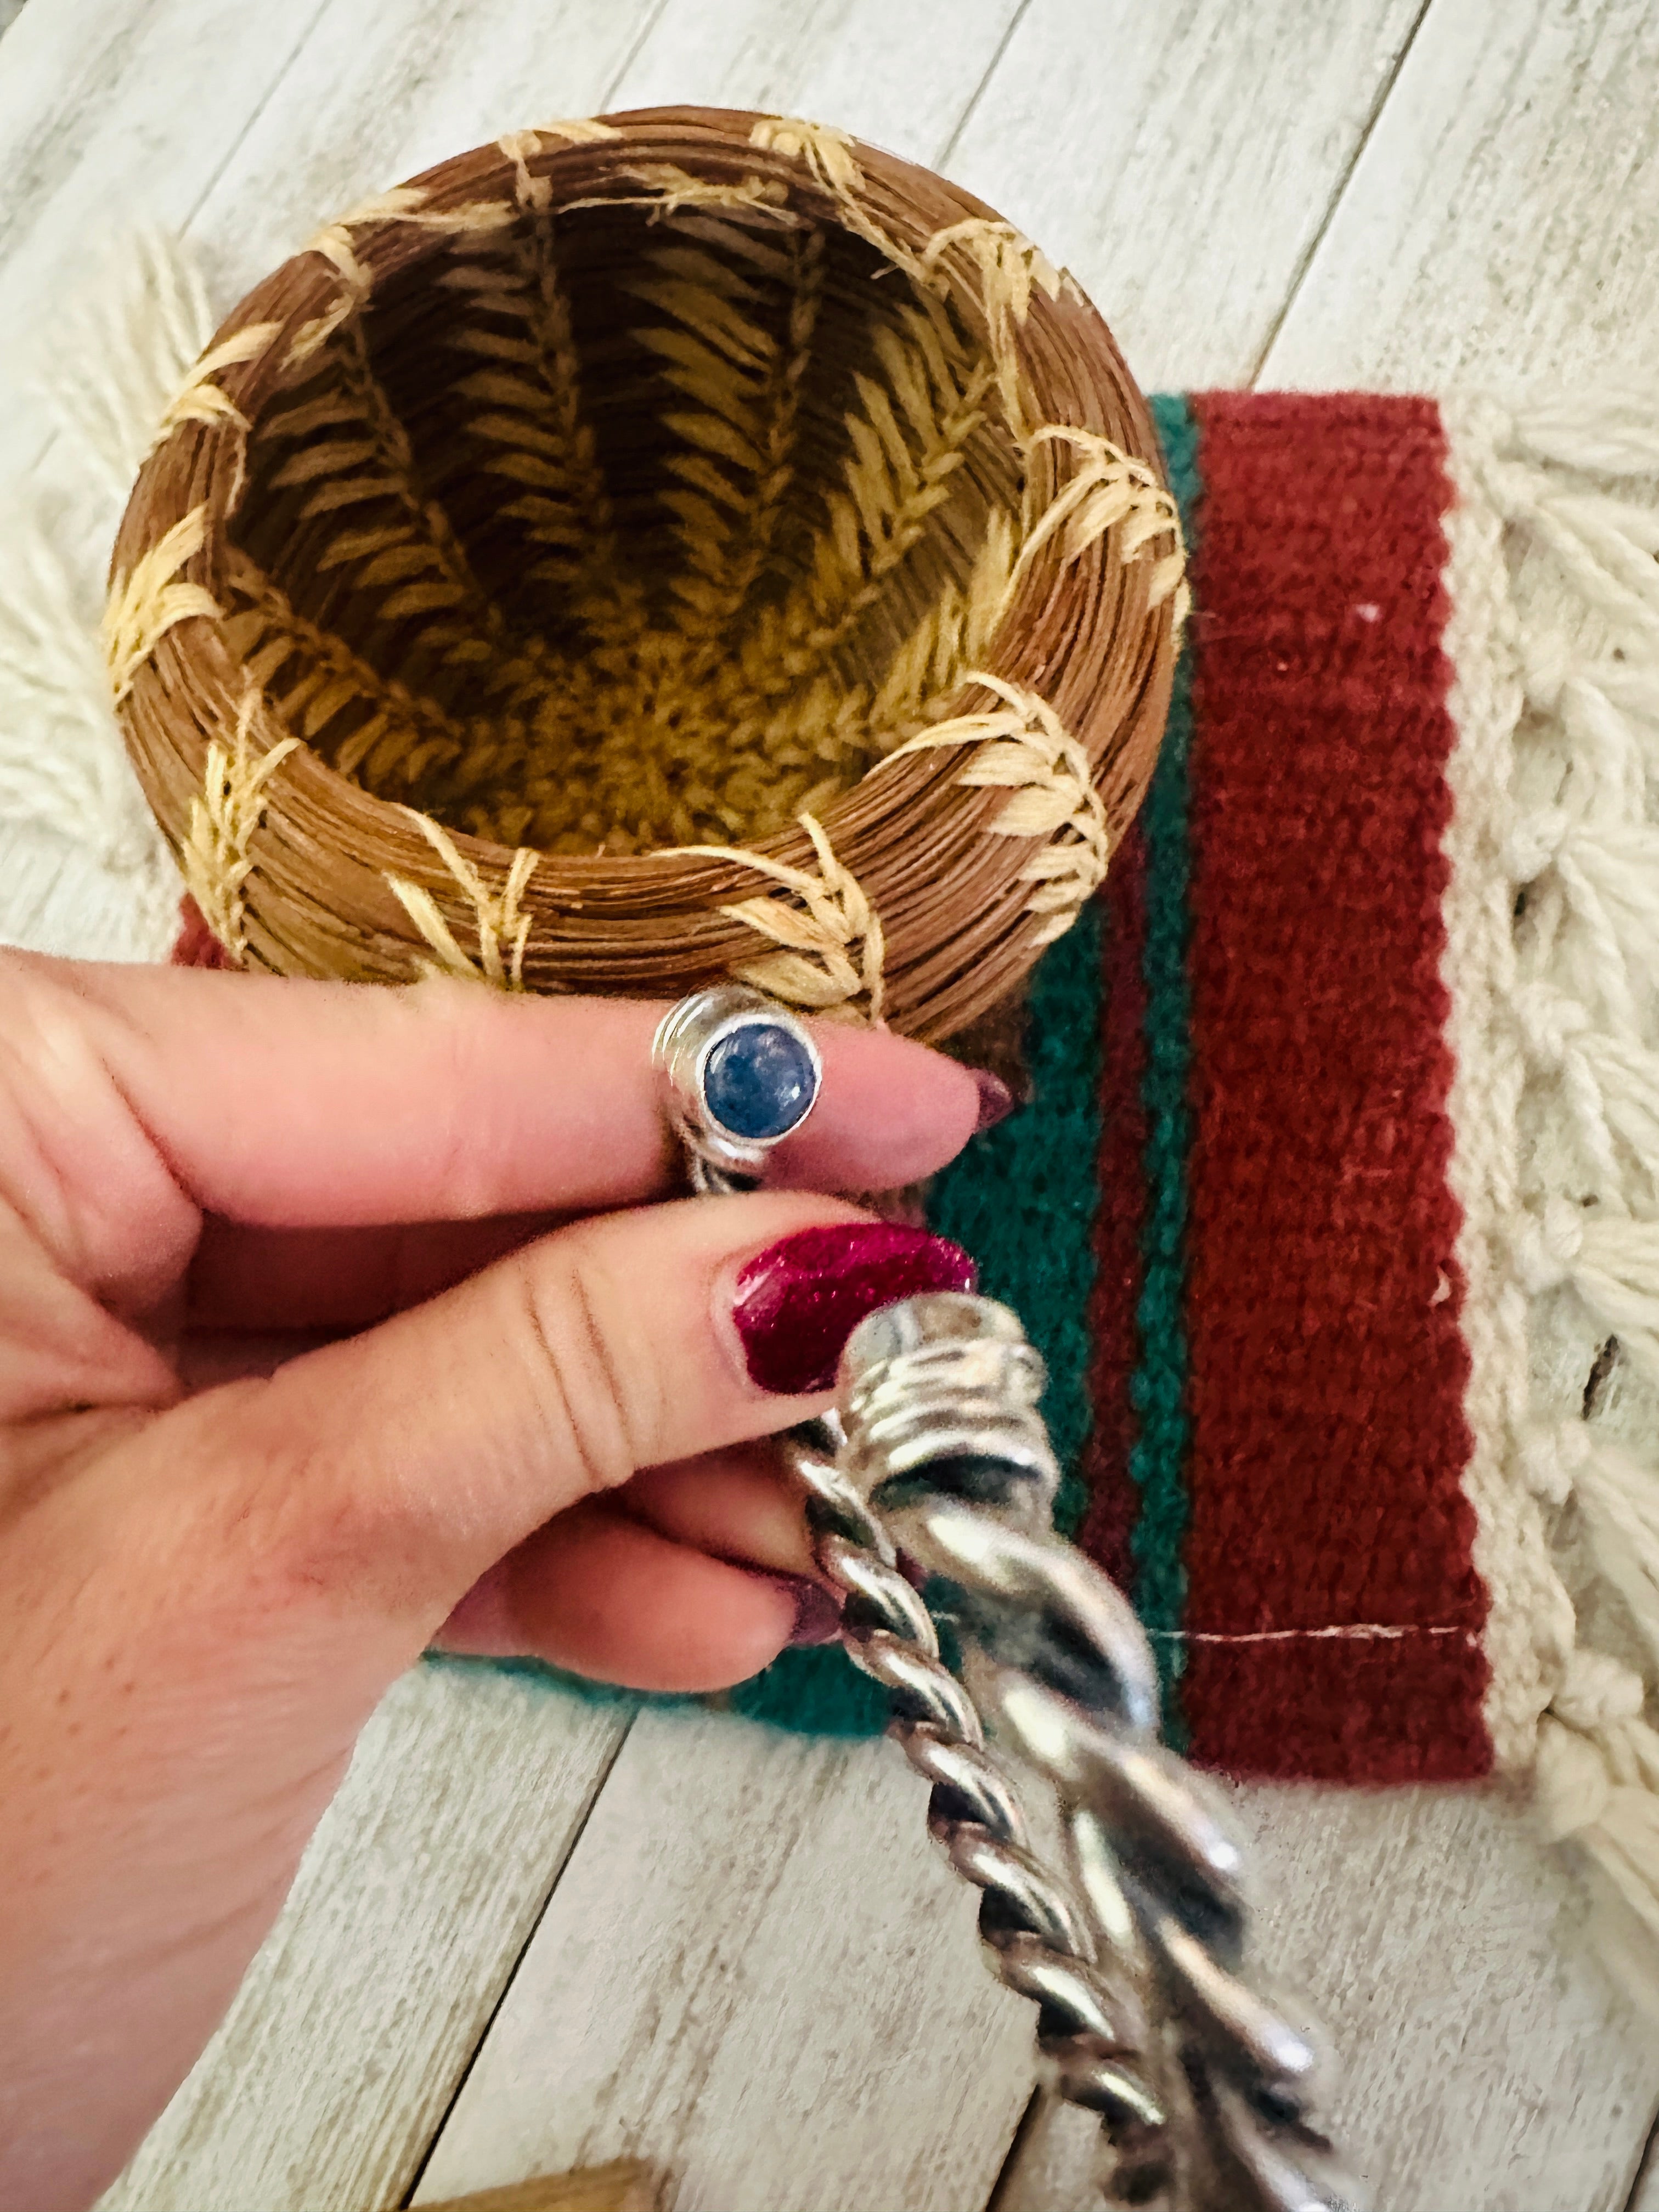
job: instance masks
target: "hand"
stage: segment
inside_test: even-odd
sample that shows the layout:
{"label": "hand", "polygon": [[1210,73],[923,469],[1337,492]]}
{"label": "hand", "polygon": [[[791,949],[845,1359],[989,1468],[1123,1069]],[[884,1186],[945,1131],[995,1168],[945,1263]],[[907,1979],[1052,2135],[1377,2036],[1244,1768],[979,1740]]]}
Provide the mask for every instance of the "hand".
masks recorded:
{"label": "hand", "polygon": [[[25,2212],[82,2207],[113,2177],[205,2042],[273,1917],[363,1723],[390,1683],[441,1633],[452,1648],[526,1652],[641,1687],[703,1689],[738,1680],[772,1657],[794,1631],[809,1562],[799,1515],[757,1441],[819,1408],[840,1344],[861,1310],[907,1290],[961,1279],[954,1248],[875,1225],[844,1201],[776,1190],[740,1198],[658,1203],[677,1182],[648,1063],[658,1007],[624,1002],[514,1000],[456,983],[398,990],[68,963],[0,955],[0,2200]],[[821,1106],[776,1159],[779,1182],[832,1189],[891,1187],[941,1165],[975,1126],[973,1077],[904,1041],[826,1027]]]}

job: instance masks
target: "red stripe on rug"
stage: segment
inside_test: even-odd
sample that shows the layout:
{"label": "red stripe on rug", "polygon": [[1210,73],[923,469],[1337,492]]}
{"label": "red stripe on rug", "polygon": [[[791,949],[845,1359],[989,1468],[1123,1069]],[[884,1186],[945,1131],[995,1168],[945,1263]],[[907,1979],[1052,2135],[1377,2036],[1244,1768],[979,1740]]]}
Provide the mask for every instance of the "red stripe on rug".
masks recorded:
{"label": "red stripe on rug", "polygon": [[237,963],[213,934],[193,897],[187,893],[181,897],[179,933],[169,955],[170,964],[200,968],[234,969]]}
{"label": "red stripe on rug", "polygon": [[[1183,1705],[1194,1757],[1236,1771],[1357,1783],[1462,1778],[1486,1771],[1492,1753],[1480,1711],[1487,1669],[1477,1640],[1486,1600],[1470,1559],[1474,1520],[1460,1484],[1469,1451],[1446,1099],[1451,1067],[1441,968],[1447,762],[1455,735],[1445,703],[1442,515],[1449,501],[1437,409],[1427,399],[1213,393],[1194,399],[1205,495],[1200,555],[1192,828],[1193,1144],[1188,1299],[1193,1427]],[[1414,1632],[1382,1640],[1304,1632],[1378,1626]]]}
{"label": "red stripe on rug", "polygon": [[1139,825],[1131,827],[1113,858],[1103,893],[1101,1071],[1102,1135],[1097,1158],[1098,1203],[1094,1234],[1097,1268],[1088,1319],[1092,1348],[1089,1385],[1094,1419],[1079,1468],[1090,1498],[1078,1540],[1124,1590],[1133,1590],[1134,1571],[1130,1543],[1140,1500],[1128,1466],[1138,1424],[1129,1390],[1139,1353],[1136,1310],[1142,1281],[1141,1239],[1147,1203],[1144,1158],[1148,1123],[1141,1089],[1146,1065],[1146,988],[1142,964],[1146,922],[1146,848]]}

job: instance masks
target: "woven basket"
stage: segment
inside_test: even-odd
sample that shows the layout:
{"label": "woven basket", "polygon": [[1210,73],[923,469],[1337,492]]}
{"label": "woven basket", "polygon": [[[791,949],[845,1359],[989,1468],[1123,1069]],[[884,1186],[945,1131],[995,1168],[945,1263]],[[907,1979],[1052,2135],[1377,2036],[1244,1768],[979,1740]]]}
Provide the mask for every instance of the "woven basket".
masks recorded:
{"label": "woven basket", "polygon": [[241,303],[167,413],[118,534],[106,631],[113,690],[132,759],[210,929],[235,962],[282,973],[401,981],[434,969],[532,989],[672,995],[735,973],[801,1006],[945,1038],[1004,998],[1095,886],[1151,773],[1184,603],[1179,530],[1145,406],[1097,314],[1028,241],[957,187],[827,128],[745,113],[665,108],[545,127],[462,155],[334,223]]}

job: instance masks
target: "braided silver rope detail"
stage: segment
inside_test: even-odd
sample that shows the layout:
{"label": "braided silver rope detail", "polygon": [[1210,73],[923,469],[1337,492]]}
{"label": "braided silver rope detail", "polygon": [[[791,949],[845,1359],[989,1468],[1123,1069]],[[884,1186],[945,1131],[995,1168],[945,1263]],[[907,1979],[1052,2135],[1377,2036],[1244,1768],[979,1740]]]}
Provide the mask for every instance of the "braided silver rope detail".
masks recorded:
{"label": "braided silver rope detail", "polygon": [[[1061,2097],[1101,2115],[1108,2202],[1170,2212],[1357,2212],[1360,2201],[1311,2122],[1332,2069],[1317,2030],[1249,1972],[1243,1850],[1219,1792],[1158,1741],[1157,1679],[1144,1632],[1116,1588],[1048,1527],[1057,1472],[1036,1409],[1043,1368],[1012,1314],[989,1301],[947,1292],[911,1299],[871,1316],[855,1334],[842,1364],[840,1416],[795,1433],[786,1455],[804,1489],[819,1570],[844,1595],[843,1641],[851,1658],[890,1693],[891,1733],[931,1788],[927,1825],[959,1875],[981,1890],[980,1929],[994,1972],[1038,2006],[1037,2041],[1045,2079]],[[1013,1781],[986,1747],[986,1726],[1056,1793],[1068,1864],[1058,1870],[1036,1852]],[[905,1566],[937,1579],[963,1647],[961,1680],[943,1661],[933,1618]]]}

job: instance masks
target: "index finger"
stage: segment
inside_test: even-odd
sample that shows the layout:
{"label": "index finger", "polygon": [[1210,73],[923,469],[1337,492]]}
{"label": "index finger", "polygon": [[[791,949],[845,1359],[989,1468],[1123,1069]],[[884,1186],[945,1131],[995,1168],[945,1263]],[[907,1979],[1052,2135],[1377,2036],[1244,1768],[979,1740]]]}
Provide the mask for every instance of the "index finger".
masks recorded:
{"label": "index finger", "polygon": [[[650,1049],[662,1002],[518,997],[456,981],[393,988],[187,970],[29,962],[81,1001],[105,1065],[180,1187],[204,1209],[251,1226],[301,1227],[462,1220],[495,1213],[601,1210],[659,1196],[679,1185],[680,1161],[665,1132]],[[825,1073],[819,1104],[799,1133],[779,1148],[777,1181],[835,1191],[892,1188],[930,1173],[956,1154],[976,1123],[980,1094],[971,1073],[908,1039],[817,1024]]]}

